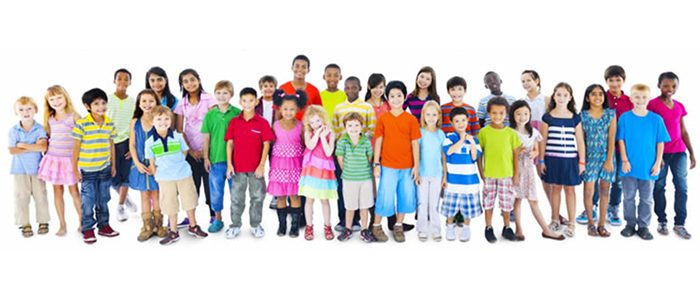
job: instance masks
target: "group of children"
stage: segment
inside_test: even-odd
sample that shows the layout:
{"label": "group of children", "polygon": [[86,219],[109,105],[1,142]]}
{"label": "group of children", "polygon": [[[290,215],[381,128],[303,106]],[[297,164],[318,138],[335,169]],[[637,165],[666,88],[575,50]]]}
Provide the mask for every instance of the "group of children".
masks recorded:
{"label": "group of children", "polygon": [[[224,232],[229,240],[240,235],[247,193],[251,234],[258,239],[266,234],[261,224],[265,195],[274,196],[271,206],[278,214],[277,236],[297,237],[303,226],[305,240],[314,240],[314,202],[321,202],[324,239],[336,239],[331,222],[331,203],[338,206],[337,240],[346,241],[357,231],[364,242],[387,242],[381,222],[385,216],[394,239],[401,243],[412,226],[404,223],[406,214],[416,213],[419,240],[442,240],[442,217],[446,217],[445,240],[454,240],[469,241],[471,220],[485,214],[485,239],[491,243],[498,241],[493,226],[493,213],[497,201],[503,221],[502,238],[512,241],[525,240],[520,213],[521,201],[526,198],[545,238],[560,240],[575,236],[575,222],[584,223],[590,236],[610,237],[606,224],[621,225],[618,213],[622,190],[626,225],[620,234],[649,240],[652,203],[658,219],[658,233],[668,234],[665,193],[666,178],[670,168],[675,188],[674,233],[685,239],[692,237],[685,228],[688,157],[691,170],[696,163],[683,118],[687,113],[681,103],[672,99],[680,80],[671,72],[661,74],[657,83],[662,95],[650,101],[651,89],[644,84],[633,85],[629,98],[621,91],[626,75],[620,66],[611,66],[604,72],[609,91],[596,84],[587,87],[579,114],[570,84],[557,83],[550,98],[541,94],[539,73],[529,69],[520,74],[527,96],[521,101],[502,93],[500,75],[488,71],[483,82],[491,93],[480,101],[477,110],[464,102],[468,83],[457,75],[446,82],[451,102],[440,105],[433,68],[420,68],[411,94],[400,80],[387,82],[382,74],[370,75],[366,97],[360,99],[361,81],[354,75],[345,79],[343,91],[338,86],[343,76],[339,66],[331,63],[323,70],[328,89],[321,92],[306,80],[311,61],[301,54],[292,60],[293,79],[278,88],[276,78],[266,75],[258,81],[262,96],[248,86],[239,92],[241,110],[230,103],[235,94],[231,81],[217,82],[213,95],[204,91],[198,72],[188,68],[177,77],[183,98],[172,96],[165,71],[155,66],[146,73],[146,88],[133,99],[126,92],[132,80],[130,72],[121,68],[114,73],[115,92],[109,95],[97,88],[83,93],[82,102],[89,114],[83,118],[78,115],[67,92],[59,85],[46,89],[44,126],[33,121],[39,107],[30,97],[22,97],[13,104],[20,121],[9,133],[16,198],[15,220],[25,238],[34,235],[29,219],[29,197],[35,200],[39,235],[48,232],[49,213],[45,182],[52,183],[59,224],[58,236],[67,234],[63,193],[67,185],[80,219],[80,229],[85,243],[96,243],[95,226],[99,236],[113,237],[120,234],[110,227],[108,203],[112,187],[119,193],[118,220],[127,220],[126,209],[137,210],[128,196],[128,188],[141,192],[142,227],[137,239],[144,242],[157,235],[164,246],[179,240],[179,227],[198,239],[209,236],[199,227],[195,214],[202,185],[210,215],[208,233],[223,231],[223,195],[227,181],[230,190],[231,224]],[[537,204],[536,175],[540,177],[552,211],[549,224]],[[576,186],[584,182],[584,213],[575,217]],[[559,215],[562,189],[566,199],[567,219]],[[179,211],[185,211],[187,217],[178,224]]]}

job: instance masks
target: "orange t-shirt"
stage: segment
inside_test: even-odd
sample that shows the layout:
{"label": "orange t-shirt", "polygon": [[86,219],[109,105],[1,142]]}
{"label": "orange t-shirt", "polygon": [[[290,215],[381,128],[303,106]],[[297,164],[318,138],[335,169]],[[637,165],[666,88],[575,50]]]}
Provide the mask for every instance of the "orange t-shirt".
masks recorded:
{"label": "orange t-shirt", "polygon": [[412,141],[421,138],[420,128],[418,122],[414,116],[404,111],[398,116],[394,116],[390,111],[381,115],[376,126],[375,133],[375,138],[383,137],[382,146],[380,157],[382,166],[394,169],[403,169],[412,168],[414,164],[413,160]]}
{"label": "orange t-shirt", "polygon": [[[306,85],[305,91],[307,95],[307,101],[306,106],[298,111],[296,115],[296,120],[302,121],[305,112],[305,108],[311,105],[322,105],[322,103],[319,90],[312,84],[307,82]],[[294,94],[296,91],[291,81],[290,81],[279,87],[287,94]]]}

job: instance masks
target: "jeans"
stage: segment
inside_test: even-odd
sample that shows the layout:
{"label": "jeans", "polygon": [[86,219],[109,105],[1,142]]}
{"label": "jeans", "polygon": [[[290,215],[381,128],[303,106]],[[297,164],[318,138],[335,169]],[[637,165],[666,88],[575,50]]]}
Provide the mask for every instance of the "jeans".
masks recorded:
{"label": "jeans", "polygon": [[266,191],[265,177],[257,178],[254,172],[246,172],[244,173],[235,173],[233,180],[233,184],[231,188],[231,214],[232,226],[237,227],[241,227],[242,224],[241,217],[245,208],[246,189],[250,196],[249,216],[251,228],[257,227],[262,222],[262,206]]}
{"label": "jeans", "polygon": [[226,172],[227,166],[226,162],[220,162],[212,164],[209,174],[209,183],[208,183],[210,191],[211,209],[215,212],[220,212],[223,210],[223,206],[224,188],[227,182],[230,190],[232,187],[232,179],[226,179]]}
{"label": "jeans", "polygon": [[666,199],[665,192],[666,180],[669,168],[673,176],[673,181],[675,192],[674,210],[675,212],[674,225],[684,226],[687,215],[687,182],[688,160],[685,152],[663,154],[663,165],[660,171],[659,177],[655,182],[653,195],[654,201],[654,211],[657,216],[659,223],[667,223],[667,218],[665,210],[666,206]]}
{"label": "jeans", "polygon": [[[609,201],[609,206],[608,210],[616,213],[621,202],[622,198],[622,180],[620,176],[615,176],[615,182],[611,184],[611,189]],[[616,171],[621,169],[621,164],[622,160],[621,160],[619,152],[616,152],[616,157],[617,167]],[[598,189],[596,186],[596,192]]]}
{"label": "jeans", "polygon": [[129,141],[128,139],[120,143],[115,144],[115,155],[116,177],[111,178],[112,182],[112,187],[119,192],[119,188],[123,186],[128,186],[128,181],[131,167],[133,163],[131,159],[127,160],[124,156],[129,150]]}
{"label": "jeans", "polygon": [[211,206],[211,201],[209,185],[209,175],[204,167],[204,163],[203,159],[196,161],[191,155],[187,155],[186,159],[191,168],[192,172],[192,178],[193,178],[196,190],[198,197],[200,194],[200,187],[203,183],[205,195],[206,203],[209,208],[210,216],[213,217],[214,213]]}
{"label": "jeans", "polygon": [[[632,177],[624,176],[622,179],[624,195],[624,218],[626,222],[626,226],[633,227],[638,226],[639,228],[648,227],[651,220],[652,211],[652,196],[654,181],[652,180],[642,180]],[[639,205],[636,204],[636,196],[638,190],[639,192]]]}
{"label": "jeans", "polygon": [[92,172],[86,172],[81,170],[82,177],[81,192],[81,204],[82,212],[81,221],[82,231],[93,230],[96,223],[99,229],[109,224],[109,218],[108,203],[110,199],[110,188],[112,184],[111,165],[107,165],[103,170]]}

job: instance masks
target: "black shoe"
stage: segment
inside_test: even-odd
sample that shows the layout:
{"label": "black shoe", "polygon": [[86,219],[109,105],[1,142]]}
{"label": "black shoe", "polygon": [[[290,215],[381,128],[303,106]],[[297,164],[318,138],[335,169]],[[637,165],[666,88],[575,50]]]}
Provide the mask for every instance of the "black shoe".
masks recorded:
{"label": "black shoe", "polygon": [[415,225],[409,224],[403,224],[403,231],[406,232],[410,231],[415,228]]}
{"label": "black shoe", "polygon": [[295,238],[299,236],[299,232],[301,215],[301,208],[291,208],[289,212],[291,215],[291,226],[289,232],[289,236],[293,238]]}
{"label": "black shoe", "polygon": [[396,222],[397,222],[396,215],[393,215],[387,218],[387,223],[389,231],[393,231],[393,228]]}
{"label": "black shoe", "polygon": [[502,231],[502,237],[510,241],[516,241],[516,237],[513,231],[510,227],[504,227]]}
{"label": "black shoe", "polygon": [[485,236],[486,240],[490,243],[494,243],[498,240],[497,239],[495,236],[493,229],[493,227],[487,227],[485,230]]}
{"label": "black shoe", "polygon": [[337,239],[340,241],[345,241],[351,238],[353,233],[351,229],[349,229],[345,228],[338,236]]}
{"label": "black shoe", "polygon": [[637,230],[637,235],[643,239],[644,240],[651,240],[653,239],[653,235],[652,235],[647,227],[640,227],[638,231]]}
{"label": "black shoe", "polygon": [[279,226],[277,231],[277,235],[280,236],[284,236],[286,235],[287,227],[287,222],[288,208],[278,208],[277,211]]}
{"label": "black shoe", "polygon": [[625,228],[621,231],[621,235],[625,237],[630,237],[636,233],[636,231],[634,227],[632,226],[625,226]]}

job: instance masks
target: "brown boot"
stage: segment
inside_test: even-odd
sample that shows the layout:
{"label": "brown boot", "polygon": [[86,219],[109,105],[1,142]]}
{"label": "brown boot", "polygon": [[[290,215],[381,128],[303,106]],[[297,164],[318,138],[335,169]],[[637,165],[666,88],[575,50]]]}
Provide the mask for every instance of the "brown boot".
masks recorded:
{"label": "brown boot", "polygon": [[159,237],[165,237],[169,234],[168,233],[167,229],[163,226],[163,215],[162,215],[160,210],[155,210],[153,214],[154,224],[153,229],[153,233],[155,234]]}
{"label": "brown boot", "polygon": [[137,238],[138,241],[142,242],[147,240],[153,236],[153,220],[152,218],[153,216],[151,212],[143,212],[142,214],[143,226]]}

